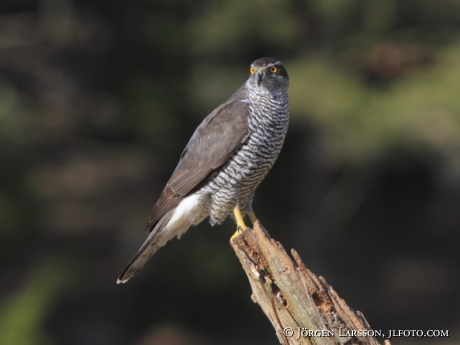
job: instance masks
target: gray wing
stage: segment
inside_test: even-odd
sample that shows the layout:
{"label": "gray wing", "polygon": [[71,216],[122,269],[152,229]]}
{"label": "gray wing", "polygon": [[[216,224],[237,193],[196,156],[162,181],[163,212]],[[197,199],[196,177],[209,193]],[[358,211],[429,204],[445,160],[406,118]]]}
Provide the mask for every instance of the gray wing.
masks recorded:
{"label": "gray wing", "polygon": [[207,182],[239,147],[247,137],[249,133],[247,124],[249,115],[249,105],[240,99],[231,98],[206,117],[194,133],[183,152],[176,168],[151,213],[147,227],[147,232],[151,231],[162,217],[177,206],[182,199],[197,190]]}
{"label": "gray wing", "polygon": [[117,283],[123,283],[127,281],[139,271],[153,254],[160,248],[157,244],[157,239],[163,228],[167,224],[179,202],[205,184],[219,169],[241,145],[249,135],[248,125],[249,107],[248,103],[244,102],[245,86],[243,86],[227,101],[207,116],[196,130],[182,153],[178,164],[151,213],[147,227],[149,234],[145,242],[120,276]]}
{"label": "gray wing", "polygon": [[245,90],[244,85],[235,95],[207,116],[196,130],[183,152],[176,168],[153,209],[147,225],[148,237],[140,249],[119,277],[117,283],[124,283],[137,273],[160,247],[157,243],[157,238],[172,215],[175,208],[183,198],[197,190],[210,179],[247,138],[249,133],[247,124],[249,115],[249,105],[238,96]]}

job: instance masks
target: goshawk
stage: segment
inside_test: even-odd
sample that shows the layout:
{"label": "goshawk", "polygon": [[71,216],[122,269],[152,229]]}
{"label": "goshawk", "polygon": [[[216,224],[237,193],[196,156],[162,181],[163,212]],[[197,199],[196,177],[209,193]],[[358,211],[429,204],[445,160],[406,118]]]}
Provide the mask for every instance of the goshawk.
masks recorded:
{"label": "goshawk", "polygon": [[177,166],[151,213],[147,226],[148,237],[138,252],[120,276],[117,283],[124,283],[137,273],[154,253],[174,237],[180,238],[192,225],[197,225],[209,216],[211,225],[222,223],[232,213],[239,229],[247,228],[242,218],[247,214],[253,224],[257,219],[251,207],[255,189],[266,175],[276,160],[282,147],[287,131],[289,119],[288,89],[289,81],[287,71],[279,61],[273,58],[265,57],[251,63],[249,79],[224,103],[207,116],[195,131],[181,155]]}

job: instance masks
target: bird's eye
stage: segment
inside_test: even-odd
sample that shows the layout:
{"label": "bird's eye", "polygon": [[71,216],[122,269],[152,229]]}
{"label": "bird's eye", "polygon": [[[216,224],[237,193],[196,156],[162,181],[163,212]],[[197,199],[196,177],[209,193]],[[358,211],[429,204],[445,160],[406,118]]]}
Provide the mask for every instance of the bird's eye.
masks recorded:
{"label": "bird's eye", "polygon": [[276,73],[278,70],[278,68],[274,66],[270,67],[269,71],[272,73]]}
{"label": "bird's eye", "polygon": [[252,66],[250,69],[250,73],[253,74],[255,73],[255,70]]}

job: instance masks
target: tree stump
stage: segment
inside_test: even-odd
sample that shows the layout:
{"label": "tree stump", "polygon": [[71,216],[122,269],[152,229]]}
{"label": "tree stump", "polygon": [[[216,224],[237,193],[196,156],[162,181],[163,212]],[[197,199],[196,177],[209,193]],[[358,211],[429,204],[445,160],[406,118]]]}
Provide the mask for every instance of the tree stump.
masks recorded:
{"label": "tree stump", "polygon": [[340,298],[331,286],[322,277],[318,277],[307,268],[296,251],[292,248],[291,253],[294,259],[290,257],[280,243],[272,239],[260,223],[256,222],[253,229],[247,229],[230,240],[231,244],[239,259],[248,277],[252,290],[252,300],[259,304],[275,329],[278,338],[281,344],[313,344],[320,345],[343,344],[390,345],[388,339],[383,340],[384,334],[380,331],[371,329],[363,314],[348,307],[344,300]]}

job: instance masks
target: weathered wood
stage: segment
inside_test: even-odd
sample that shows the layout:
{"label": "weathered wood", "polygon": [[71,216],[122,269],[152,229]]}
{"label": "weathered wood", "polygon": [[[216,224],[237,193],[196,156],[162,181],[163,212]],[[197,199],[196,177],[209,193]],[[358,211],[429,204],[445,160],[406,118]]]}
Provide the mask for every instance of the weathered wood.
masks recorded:
{"label": "weathered wood", "polygon": [[[272,239],[260,223],[256,222],[253,229],[247,229],[230,240],[231,244],[237,255],[248,277],[252,290],[252,300],[259,304],[275,329],[278,338],[281,344],[301,345],[306,344],[326,345],[337,344],[358,344],[375,345],[380,344],[363,315],[351,309],[326,282],[323,277],[318,277],[307,268],[295,250],[291,251],[294,260],[288,255],[280,243]],[[389,345],[389,340],[384,340],[385,345]],[[353,335],[352,331],[363,332]],[[292,335],[287,337],[291,331]]]}

